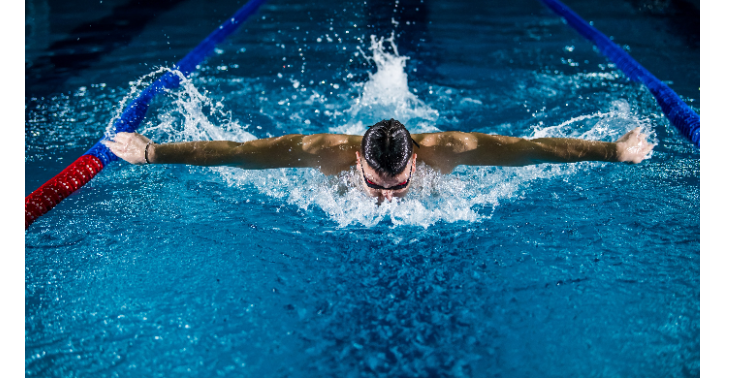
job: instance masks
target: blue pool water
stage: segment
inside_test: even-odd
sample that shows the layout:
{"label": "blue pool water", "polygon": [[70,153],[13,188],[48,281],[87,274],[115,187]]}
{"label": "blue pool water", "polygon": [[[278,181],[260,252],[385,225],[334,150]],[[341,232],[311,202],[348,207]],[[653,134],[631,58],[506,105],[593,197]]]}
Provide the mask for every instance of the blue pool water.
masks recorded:
{"label": "blue pool water", "polygon": [[[460,130],[528,137],[553,136],[613,140],[634,127],[642,127],[658,145],[650,159],[637,165],[592,162],[524,167],[461,167],[448,176],[421,166],[407,199],[377,207],[354,183],[353,171],[330,177],[309,169],[249,171],[181,166],[134,166],[116,161],[26,231],[25,375],[34,377],[139,376],[351,377],[366,376],[532,377],[537,376],[658,377],[699,376],[699,152],[667,122],[648,91],[627,79],[539,1],[519,0],[508,4],[467,1],[382,1],[322,3],[270,0],[180,87],[156,99],[139,131],[159,142],[227,139],[243,141],[292,133],[332,132],[362,134],[366,126],[385,118],[397,118],[413,132]],[[65,3],[50,1],[26,1],[26,195],[89,149],[105,132],[128,98],[185,54],[243,3],[190,1],[151,2],[145,6],[119,1]],[[625,1],[605,10],[600,2],[567,3],[621,44],[699,112],[699,48],[683,17],[694,3]]]}

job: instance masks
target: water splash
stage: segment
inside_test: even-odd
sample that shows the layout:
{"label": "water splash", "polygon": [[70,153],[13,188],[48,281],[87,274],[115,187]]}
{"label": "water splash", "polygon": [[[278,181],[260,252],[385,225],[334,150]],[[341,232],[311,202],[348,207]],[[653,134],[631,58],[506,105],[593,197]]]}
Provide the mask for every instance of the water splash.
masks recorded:
{"label": "water splash", "polygon": [[[114,116],[109,119],[105,131],[105,136],[110,137],[115,134],[114,123],[122,114],[129,101],[137,97],[142,92],[144,88],[148,86],[152,83],[154,78],[161,74],[168,72],[172,72],[169,68],[161,67],[156,70],[141,77],[135,81],[129,83],[130,85],[130,89],[126,95],[119,101]],[[180,72],[179,76],[184,77]]]}
{"label": "water splash", "polygon": [[[369,57],[362,49],[358,47],[363,58],[376,66],[376,73],[368,72],[369,80],[363,83],[357,83],[353,85],[362,92],[345,113],[352,121],[342,126],[330,128],[330,132],[361,135],[366,131],[366,127],[385,119],[395,118],[408,127],[409,131],[413,133],[434,132],[441,131],[434,126],[439,116],[438,111],[432,108],[410,91],[408,84],[408,77],[405,71],[407,56],[399,56],[393,33],[388,39],[371,36],[369,50],[373,53]],[[385,42],[389,43],[393,53],[386,52]]]}
{"label": "water splash", "polygon": [[656,134],[649,119],[635,116],[631,111],[629,103],[623,99],[611,101],[610,108],[605,112],[599,111],[591,114],[587,114],[574,117],[557,125],[545,127],[537,126],[533,128],[533,135],[529,138],[562,137],[568,137],[595,140],[612,141],[617,139],[625,133],[637,127],[647,134],[651,143],[657,143]]}
{"label": "water splash", "polygon": [[242,125],[237,121],[233,119],[230,111],[225,111],[222,101],[217,101],[200,92],[190,78],[186,78],[180,71],[170,71],[180,78],[180,89],[166,91],[172,100],[157,116],[157,122],[147,122],[142,132],[159,142],[177,142],[207,140],[226,140],[244,142],[257,139],[254,135],[246,131],[249,125]]}
{"label": "water splash", "polygon": [[[502,202],[515,200],[517,194],[538,180],[569,176],[604,162],[522,167],[458,167],[453,174],[444,175],[420,163],[412,180],[411,193],[405,198],[379,204],[362,190],[360,173],[353,168],[336,176],[326,176],[315,169],[291,169],[245,170],[227,167],[201,168],[215,172],[231,187],[239,188],[246,197],[260,193],[281,203],[295,206],[308,217],[319,211],[340,227],[355,225],[372,227],[384,222],[393,226],[418,226],[426,228],[439,222],[479,222],[489,218]],[[363,134],[366,126],[383,119],[396,118],[405,123],[413,133],[439,131],[434,125],[440,114],[410,91],[404,67],[407,57],[399,55],[393,37],[376,39],[373,35],[370,47],[371,55],[364,58],[375,63],[377,71],[368,75],[368,80],[341,90],[351,94],[354,87],[360,96],[342,96],[343,101],[329,105],[336,112],[348,115],[352,121],[342,126],[329,128],[330,132]],[[175,142],[197,140],[230,140],[244,142],[257,138],[248,131],[249,126],[234,120],[230,112],[224,109],[223,100],[213,100],[200,91],[191,79],[181,77],[181,88],[167,93],[171,98],[158,113],[156,122],[148,122],[143,132],[159,142]],[[581,115],[554,126],[533,126],[526,138],[549,137],[580,137],[586,139],[613,140],[623,133],[638,125],[650,129],[649,121],[634,116],[626,100],[614,100],[607,111]],[[287,109],[294,111],[310,107],[309,97],[287,97]],[[276,101],[261,101],[259,112],[263,114],[281,112]],[[482,102],[471,99],[467,94],[454,94],[464,106],[480,107]],[[389,42],[392,53],[386,51],[384,42]],[[243,85],[254,86],[259,85],[254,81]]]}

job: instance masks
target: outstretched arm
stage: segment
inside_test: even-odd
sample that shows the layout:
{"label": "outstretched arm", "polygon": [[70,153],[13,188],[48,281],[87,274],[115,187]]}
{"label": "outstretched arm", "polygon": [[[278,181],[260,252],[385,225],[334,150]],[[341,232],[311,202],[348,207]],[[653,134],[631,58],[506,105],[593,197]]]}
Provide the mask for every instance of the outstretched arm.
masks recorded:
{"label": "outstretched arm", "polygon": [[583,161],[598,161],[638,163],[647,158],[654,145],[647,142],[646,137],[637,127],[614,142],[591,141],[571,138],[546,138],[528,139],[479,133],[450,132],[431,134],[421,134],[413,138],[424,147],[418,150],[419,157],[427,164],[437,167],[443,172],[449,172],[459,165],[475,165],[520,166],[544,163],[569,163]]}
{"label": "outstretched arm", "polygon": [[136,133],[118,133],[113,140],[103,142],[117,156],[132,164],[145,164],[145,149],[150,164],[183,164],[205,166],[233,166],[248,169],[261,169],[295,167],[307,167],[318,168],[328,175],[347,168],[354,163],[356,149],[360,141],[358,136],[325,134],[305,135],[294,134],[280,137],[255,140],[243,143],[228,141],[204,141],[158,144],[150,144],[148,138]]}

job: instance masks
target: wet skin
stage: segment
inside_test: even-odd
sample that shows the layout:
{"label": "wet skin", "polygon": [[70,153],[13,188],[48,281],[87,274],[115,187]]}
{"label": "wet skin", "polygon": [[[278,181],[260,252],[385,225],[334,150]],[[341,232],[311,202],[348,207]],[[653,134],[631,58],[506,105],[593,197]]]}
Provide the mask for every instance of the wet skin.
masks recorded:
{"label": "wet skin", "polygon": [[[408,164],[404,170],[395,176],[390,176],[386,174],[380,174],[369,165],[366,160],[361,158],[360,151],[356,152],[357,160],[357,172],[361,172],[359,181],[365,192],[372,197],[375,197],[380,204],[385,200],[391,200],[394,198],[402,198],[407,194],[412,184],[412,177],[416,170],[416,166],[417,154],[414,153]],[[375,184],[387,188],[391,188],[409,180],[408,184],[405,188],[394,190],[382,190],[369,187],[365,182],[366,178]]]}
{"label": "wet skin", "polygon": [[[396,175],[379,174],[362,158],[360,148],[363,136],[332,134],[321,134],[307,135],[295,134],[272,138],[258,139],[243,143],[230,141],[208,141],[156,144],[138,133],[118,133],[113,139],[102,142],[117,156],[131,164],[185,164],[203,166],[231,166],[246,169],[260,169],[306,167],[318,169],[328,176],[349,170],[354,164],[373,184],[388,188],[401,184],[416,173],[416,161],[419,157],[423,163],[447,175],[460,165],[489,166],[521,166],[545,163],[570,163],[582,161],[596,161],[638,163],[649,157],[654,145],[647,141],[647,135],[637,128],[628,132],[614,142],[606,142],[569,138],[541,138],[531,139],[479,133],[446,132],[411,135],[419,146],[404,170]],[[399,190],[380,190],[367,187],[361,173],[360,181],[366,193],[381,201],[405,196],[411,185]]]}

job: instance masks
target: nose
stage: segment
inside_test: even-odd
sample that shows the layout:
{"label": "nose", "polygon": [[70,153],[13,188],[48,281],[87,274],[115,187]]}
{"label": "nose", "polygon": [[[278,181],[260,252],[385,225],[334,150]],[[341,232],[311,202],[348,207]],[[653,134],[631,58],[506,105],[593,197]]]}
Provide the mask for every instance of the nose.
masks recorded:
{"label": "nose", "polygon": [[384,199],[391,200],[392,200],[393,196],[392,191],[383,191],[382,195]]}

